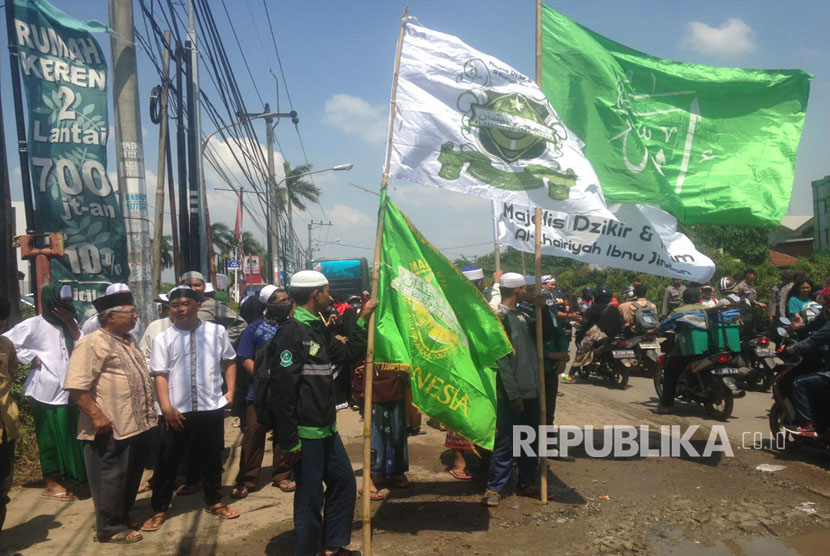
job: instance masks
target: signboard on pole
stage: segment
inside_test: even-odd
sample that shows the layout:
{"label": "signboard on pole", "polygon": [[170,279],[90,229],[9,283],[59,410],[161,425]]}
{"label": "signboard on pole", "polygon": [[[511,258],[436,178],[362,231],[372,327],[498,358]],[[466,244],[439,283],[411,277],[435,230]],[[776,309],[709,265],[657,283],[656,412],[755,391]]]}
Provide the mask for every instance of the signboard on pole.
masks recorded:
{"label": "signboard on pole", "polygon": [[227,261],[227,269],[230,270],[235,270],[240,268],[240,262],[237,260]]}
{"label": "signboard on pole", "polygon": [[76,302],[88,303],[103,293],[109,282],[126,282],[129,275],[125,227],[118,199],[107,174],[107,143],[110,126],[107,108],[107,67],[102,49],[91,33],[108,30],[101,23],[80,21],[62,12],[44,1],[32,2],[13,0],[15,5],[15,36],[10,38],[17,43],[28,107],[28,139],[36,212],[35,228],[38,233],[63,232],[65,240],[65,255],[51,262],[51,280],[73,283]]}

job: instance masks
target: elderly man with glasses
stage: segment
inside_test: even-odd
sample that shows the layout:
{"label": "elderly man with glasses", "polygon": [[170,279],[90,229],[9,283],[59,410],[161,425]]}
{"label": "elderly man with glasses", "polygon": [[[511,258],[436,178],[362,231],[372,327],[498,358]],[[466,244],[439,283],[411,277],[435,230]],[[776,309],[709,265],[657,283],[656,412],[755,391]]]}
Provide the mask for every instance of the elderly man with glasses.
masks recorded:
{"label": "elderly man with glasses", "polygon": [[73,350],[64,386],[81,409],[77,438],[83,442],[87,475],[96,513],[96,536],[98,541],[119,544],[136,542],[143,538],[130,516],[143,472],[151,430],[157,423],[152,382],[143,357],[130,333],[138,318],[130,291],[122,291],[98,298],[93,303],[98,312],[97,318],[101,325],[100,329],[81,339]]}

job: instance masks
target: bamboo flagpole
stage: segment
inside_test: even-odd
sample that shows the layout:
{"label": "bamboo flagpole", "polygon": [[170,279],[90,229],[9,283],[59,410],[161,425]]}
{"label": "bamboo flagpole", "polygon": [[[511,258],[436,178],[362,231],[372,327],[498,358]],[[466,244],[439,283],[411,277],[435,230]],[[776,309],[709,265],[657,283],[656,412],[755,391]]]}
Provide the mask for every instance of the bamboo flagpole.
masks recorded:
{"label": "bamboo flagpole", "polygon": [[[545,370],[544,365],[542,309],[537,303],[535,308],[536,318],[536,338],[539,394],[540,426],[544,427],[546,423],[546,407]],[[541,208],[537,207],[535,211],[535,271],[536,291],[537,295],[541,293],[541,223],[542,217]],[[542,4],[541,0],[536,0],[536,84],[541,88],[542,83],[541,44],[541,16]],[[540,454],[540,498],[542,504],[548,504],[547,458]],[[541,451],[541,441],[536,451]]]}
{"label": "bamboo flagpole", "polygon": [[[368,325],[368,340],[364,384],[363,464],[362,481],[363,486],[362,509],[363,535],[363,556],[371,556],[371,494],[370,490],[371,478],[371,437],[372,415],[372,394],[374,367],[374,349],[376,312],[372,312]],[[402,14],[400,30],[395,59],[390,104],[389,128],[384,171],[381,183],[381,193],[386,192],[388,183],[391,155],[391,149],[396,109],[396,101],[402,45],[408,14],[408,6]],[[376,239],[372,274],[371,301],[377,303],[379,272],[381,261],[382,237],[385,222],[386,208],[386,197],[382,195]]]}
{"label": "bamboo flagpole", "polygon": [[491,200],[491,204],[493,220],[494,236],[494,242],[495,272],[501,272],[501,260],[500,253],[501,245],[499,240],[498,221],[498,204],[495,200]]}

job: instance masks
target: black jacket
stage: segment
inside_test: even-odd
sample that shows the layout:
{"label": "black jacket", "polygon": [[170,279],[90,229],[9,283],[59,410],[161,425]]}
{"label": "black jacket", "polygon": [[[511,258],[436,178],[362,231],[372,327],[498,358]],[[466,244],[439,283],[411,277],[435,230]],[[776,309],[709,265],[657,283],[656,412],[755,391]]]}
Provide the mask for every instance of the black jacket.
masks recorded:
{"label": "black jacket", "polygon": [[294,318],[288,319],[279,329],[268,345],[268,363],[270,371],[270,403],[276,436],[280,446],[285,452],[299,448],[300,438],[324,438],[336,431],[336,414],[333,385],[332,362],[346,366],[365,356],[367,331],[360,320],[350,327],[348,340],[345,344],[333,337],[322,321],[304,309],[298,308]]}

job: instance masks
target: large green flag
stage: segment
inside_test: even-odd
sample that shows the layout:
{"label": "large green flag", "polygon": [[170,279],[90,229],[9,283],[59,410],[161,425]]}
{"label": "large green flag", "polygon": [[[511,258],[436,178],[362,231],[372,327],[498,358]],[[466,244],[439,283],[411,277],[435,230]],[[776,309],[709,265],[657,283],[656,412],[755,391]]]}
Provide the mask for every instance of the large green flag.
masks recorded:
{"label": "large green flag", "polygon": [[495,371],[488,368],[500,357],[512,352],[512,348],[499,319],[473,284],[431,245],[387,197],[384,191],[381,201],[381,210],[386,207],[378,290],[379,305],[376,313],[374,359],[377,368],[410,372],[413,402],[420,410],[480,446],[493,449],[496,409]]}
{"label": "large green flag", "polygon": [[804,119],[811,75],[799,70],[761,70],[711,67],[656,58],[609,40],[543,5],[542,20],[542,89],[565,123],[586,143],[584,151],[596,170],[608,202],[659,204],[686,224],[777,225],[789,205],[794,176],[794,165]]}

